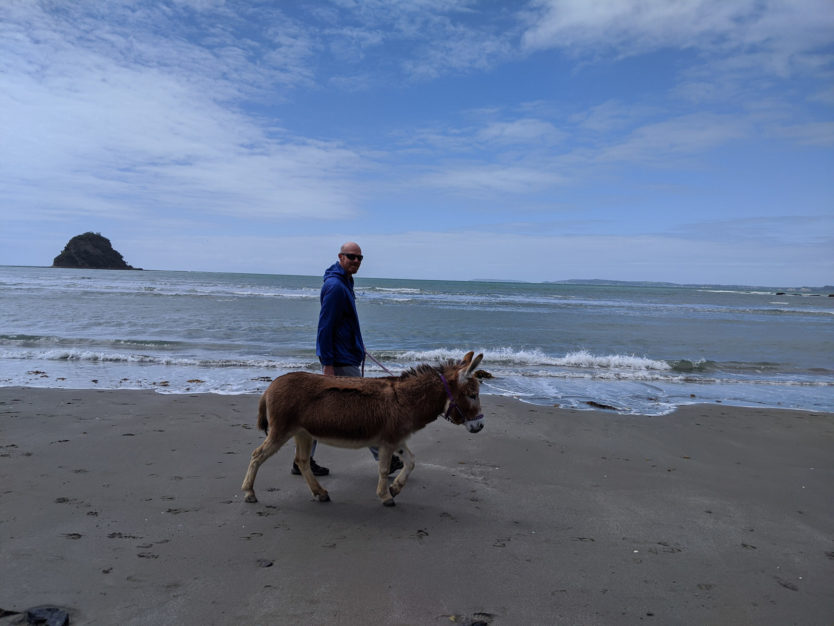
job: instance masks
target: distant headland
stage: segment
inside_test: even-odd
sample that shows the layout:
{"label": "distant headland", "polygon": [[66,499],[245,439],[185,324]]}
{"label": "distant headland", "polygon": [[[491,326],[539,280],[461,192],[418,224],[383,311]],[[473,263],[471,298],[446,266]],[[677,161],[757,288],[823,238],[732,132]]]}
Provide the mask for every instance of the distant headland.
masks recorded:
{"label": "distant headland", "polygon": [[135,268],[125,262],[123,256],[112,247],[110,240],[98,233],[87,232],[71,238],[62,251],[53,261],[52,267],[63,268],[131,270],[140,268]]}

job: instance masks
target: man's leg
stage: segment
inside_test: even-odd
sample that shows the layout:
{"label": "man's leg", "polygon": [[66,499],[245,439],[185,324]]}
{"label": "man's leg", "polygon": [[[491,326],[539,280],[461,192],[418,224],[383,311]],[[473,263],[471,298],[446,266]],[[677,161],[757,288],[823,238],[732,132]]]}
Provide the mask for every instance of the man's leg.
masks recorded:
{"label": "man's leg", "polygon": [[361,377],[362,375],[360,366],[344,365],[334,367],[336,377]]}

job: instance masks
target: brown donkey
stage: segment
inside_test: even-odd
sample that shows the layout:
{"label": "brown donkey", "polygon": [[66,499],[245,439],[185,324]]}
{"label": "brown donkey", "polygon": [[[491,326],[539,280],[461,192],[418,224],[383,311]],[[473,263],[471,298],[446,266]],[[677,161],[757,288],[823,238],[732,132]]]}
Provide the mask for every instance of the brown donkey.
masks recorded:
{"label": "brown donkey", "polygon": [[[267,433],[266,440],[254,450],[242,486],[246,502],[257,502],[253,485],[259,467],[291,438],[295,439],[296,448],[295,461],[310,488],[319,501],[329,501],[328,493],[315,478],[310,468],[310,458],[313,440],[334,446],[350,448],[379,447],[379,475],[377,494],[385,506],[392,506],[414,467],[415,456],[404,443],[408,437],[442,415],[454,424],[465,424],[470,432],[477,433],[484,427],[480,408],[479,383],[473,372],[484,356],[469,352],[460,363],[451,361],[438,366],[421,365],[397,377],[365,378],[334,377],[302,372],[289,373],[274,379],[259,401],[258,426]],[[396,451],[405,456],[405,463],[389,488],[388,477],[392,454]]]}

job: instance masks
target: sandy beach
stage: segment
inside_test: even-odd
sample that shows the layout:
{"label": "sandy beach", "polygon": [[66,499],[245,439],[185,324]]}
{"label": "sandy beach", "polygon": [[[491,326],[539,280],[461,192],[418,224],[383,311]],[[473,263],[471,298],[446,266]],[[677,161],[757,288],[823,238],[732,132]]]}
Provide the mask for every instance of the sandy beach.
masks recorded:
{"label": "sandy beach", "polygon": [[[530,406],[508,398],[484,397],[486,429],[474,435],[440,420],[410,439],[418,464],[395,508],[384,508],[375,497],[375,469],[369,452],[320,447],[316,460],[333,470],[323,481],[333,502],[317,503],[300,477],[290,475],[291,444],[266,463],[257,479],[258,504],[245,504],[239,489],[251,451],[263,438],[255,426],[257,396],[166,395],[145,391],[90,391],[1,388],[0,403],[0,609],[17,613],[41,604],[67,608],[72,624],[780,624],[834,624],[834,415],[696,404],[659,418]],[[0,618],[0,624],[17,623],[19,614]]]}

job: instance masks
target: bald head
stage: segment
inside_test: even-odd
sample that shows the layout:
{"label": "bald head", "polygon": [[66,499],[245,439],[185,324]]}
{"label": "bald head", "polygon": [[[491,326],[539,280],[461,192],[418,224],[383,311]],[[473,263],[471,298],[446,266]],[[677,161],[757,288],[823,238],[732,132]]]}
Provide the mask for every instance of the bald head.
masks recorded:
{"label": "bald head", "polygon": [[341,246],[339,254],[361,254],[361,249],[359,245],[354,242],[346,242]]}
{"label": "bald head", "polygon": [[349,274],[355,274],[358,270],[362,260],[362,252],[360,246],[354,242],[347,242],[342,245],[338,256],[340,266]]}

